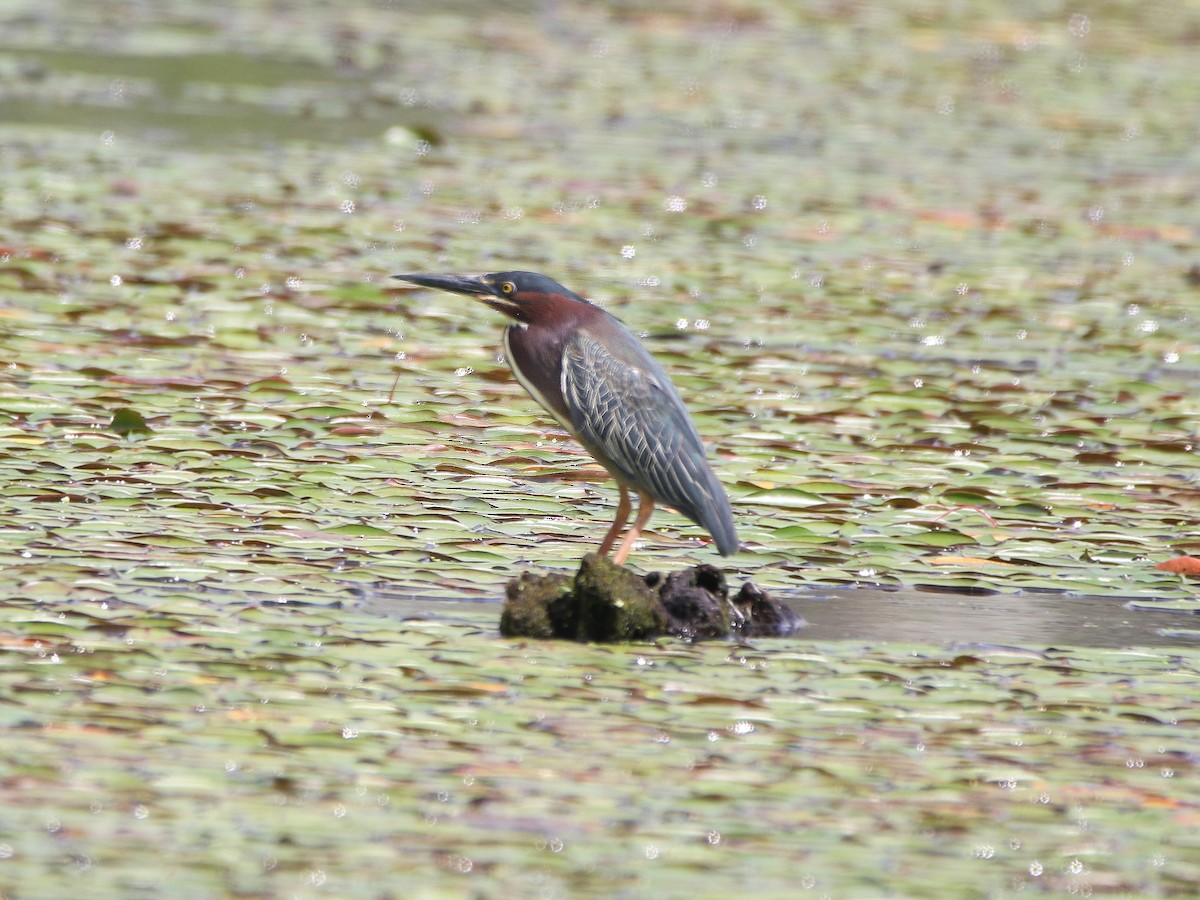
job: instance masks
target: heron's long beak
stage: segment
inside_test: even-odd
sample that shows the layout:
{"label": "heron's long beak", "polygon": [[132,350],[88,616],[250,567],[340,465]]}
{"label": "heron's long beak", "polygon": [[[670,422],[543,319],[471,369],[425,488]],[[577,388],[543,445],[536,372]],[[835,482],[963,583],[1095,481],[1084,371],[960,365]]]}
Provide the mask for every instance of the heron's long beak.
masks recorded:
{"label": "heron's long beak", "polygon": [[501,296],[495,286],[482,278],[452,274],[399,274],[391,277],[417,285],[484,299],[494,298]]}

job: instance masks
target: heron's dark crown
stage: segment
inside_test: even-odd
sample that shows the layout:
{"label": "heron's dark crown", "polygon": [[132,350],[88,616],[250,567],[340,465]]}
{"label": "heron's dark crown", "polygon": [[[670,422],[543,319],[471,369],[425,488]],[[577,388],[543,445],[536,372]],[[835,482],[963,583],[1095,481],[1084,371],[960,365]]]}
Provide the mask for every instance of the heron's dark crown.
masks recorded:
{"label": "heron's dark crown", "polygon": [[519,298],[521,294],[540,294],[557,295],[581,302],[590,303],[590,301],[570,290],[550,277],[538,273],[526,271],[491,272],[481,276],[481,280],[497,288],[507,282],[512,284],[515,288],[514,294]]}

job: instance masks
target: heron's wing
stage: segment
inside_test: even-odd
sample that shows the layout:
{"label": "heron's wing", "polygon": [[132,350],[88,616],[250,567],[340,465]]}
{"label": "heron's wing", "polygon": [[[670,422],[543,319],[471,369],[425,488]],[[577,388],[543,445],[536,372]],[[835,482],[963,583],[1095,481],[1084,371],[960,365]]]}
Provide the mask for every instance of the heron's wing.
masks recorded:
{"label": "heron's wing", "polygon": [[615,356],[584,328],[568,339],[563,354],[562,393],[577,437],[619,481],[674,508],[710,531],[723,554],[736,551],[737,542],[727,497],[708,462],[704,448],[687,411],[662,368],[636,343],[621,345],[636,348],[627,360]]}

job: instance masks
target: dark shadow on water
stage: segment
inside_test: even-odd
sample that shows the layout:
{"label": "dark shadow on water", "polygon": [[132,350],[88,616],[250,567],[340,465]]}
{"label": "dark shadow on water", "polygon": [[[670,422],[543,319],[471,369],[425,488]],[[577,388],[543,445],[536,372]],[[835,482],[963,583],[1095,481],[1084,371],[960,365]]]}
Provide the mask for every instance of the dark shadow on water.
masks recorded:
{"label": "dark shadow on water", "polygon": [[[1045,593],[971,595],[909,588],[894,590],[846,587],[830,587],[771,592],[785,601],[809,623],[794,638],[803,641],[835,641],[921,643],[944,645],[999,645],[1037,649],[1055,647],[1123,648],[1128,647],[1160,647],[1200,648],[1200,616],[1189,610],[1156,609],[1147,600]],[[393,595],[385,591],[367,595],[360,606],[366,612],[393,617],[429,619],[468,619],[477,623],[481,616],[493,616],[499,622],[500,601],[453,601]]]}

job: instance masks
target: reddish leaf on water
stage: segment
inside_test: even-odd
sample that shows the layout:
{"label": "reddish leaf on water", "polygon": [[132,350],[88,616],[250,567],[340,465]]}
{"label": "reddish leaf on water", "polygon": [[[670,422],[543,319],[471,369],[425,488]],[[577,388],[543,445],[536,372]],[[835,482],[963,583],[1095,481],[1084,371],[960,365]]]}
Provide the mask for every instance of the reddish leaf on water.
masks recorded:
{"label": "reddish leaf on water", "polygon": [[1161,570],[1185,576],[1200,577],[1200,558],[1188,556],[1180,556],[1157,564],[1155,568]]}
{"label": "reddish leaf on water", "polygon": [[979,566],[1014,567],[1013,563],[1006,562],[999,560],[965,556],[940,555],[926,558],[926,561],[933,565],[954,566]]}

